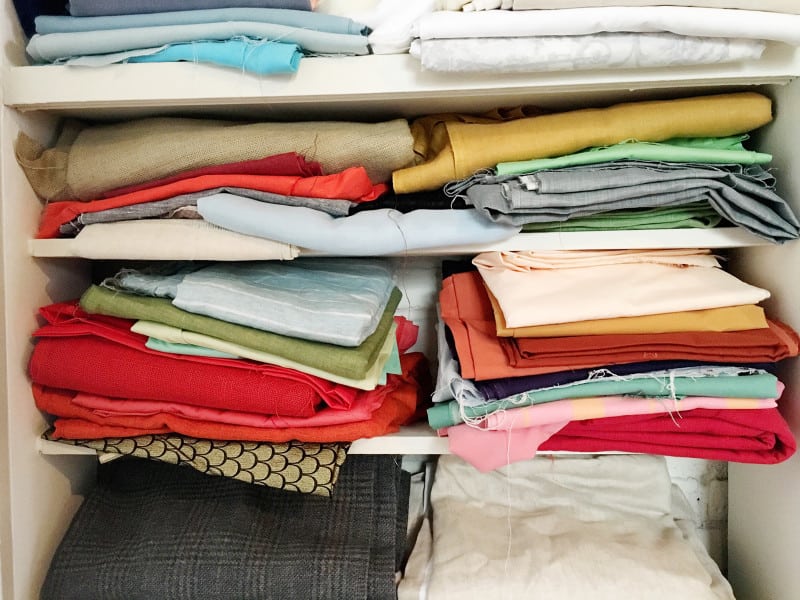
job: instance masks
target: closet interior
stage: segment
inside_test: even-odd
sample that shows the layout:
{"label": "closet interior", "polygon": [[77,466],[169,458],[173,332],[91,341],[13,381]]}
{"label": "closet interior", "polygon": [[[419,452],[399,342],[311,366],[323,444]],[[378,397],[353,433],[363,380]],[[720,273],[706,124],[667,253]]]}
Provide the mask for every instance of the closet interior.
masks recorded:
{"label": "closet interior", "polygon": [[[23,38],[10,2],[5,2],[3,23],[2,110],[0,121],[0,177],[2,261],[2,354],[3,407],[0,418],[3,443],[0,454],[0,599],[21,600],[36,597],[54,552],[96,476],[99,455],[93,450],[41,438],[48,419],[33,403],[28,367],[33,345],[31,334],[43,324],[38,308],[78,297],[90,286],[125,262],[88,258],[67,238],[35,239],[43,208],[16,159],[14,142],[20,132],[48,145],[65,118],[101,124],[152,116],[174,116],[266,121],[344,120],[370,123],[450,112],[481,113],[502,107],[533,106],[549,111],[608,106],[622,102],[685,98],[703,95],[754,91],[771,98],[774,120],[754,133],[747,147],[772,154],[778,194],[800,213],[800,182],[796,144],[800,130],[800,48],[769,42],[760,60],[718,65],[523,74],[448,74],[420,70],[419,60],[405,54],[304,58],[296,74],[265,77],[200,64],[182,63],[112,65],[101,69],[27,64]],[[491,250],[602,250],[708,248],[724,258],[727,271],[772,293],[761,305],[775,318],[800,330],[800,285],[795,273],[800,260],[800,246],[794,241],[774,245],[737,227],[695,229],[521,233],[506,240],[487,244],[462,244],[392,253],[389,259],[403,297],[396,311],[421,327],[414,349],[423,352],[435,368],[437,355],[436,322],[443,260],[467,259]],[[790,600],[800,597],[797,557],[800,553],[800,518],[795,503],[800,494],[800,459],[796,455],[776,466],[728,462],[726,577],[741,600]],[[448,443],[422,419],[392,435],[356,440],[349,449],[350,454],[431,457],[449,454]],[[780,363],[777,374],[786,387],[778,406],[795,436],[800,435],[800,371],[794,358]],[[215,260],[199,251],[198,259]]]}

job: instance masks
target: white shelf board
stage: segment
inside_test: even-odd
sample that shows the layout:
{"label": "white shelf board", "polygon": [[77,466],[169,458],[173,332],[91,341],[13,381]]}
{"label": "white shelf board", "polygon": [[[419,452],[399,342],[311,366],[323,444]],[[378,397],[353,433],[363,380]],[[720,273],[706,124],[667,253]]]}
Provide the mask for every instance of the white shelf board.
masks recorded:
{"label": "white shelf board", "polygon": [[[490,245],[465,245],[423,249],[399,253],[400,256],[440,256],[470,254],[496,250],[538,250],[635,249],[658,248],[726,248],[770,245],[770,243],[739,228],[730,227],[707,229],[680,229],[582,232],[555,232],[520,234],[506,241]],[[116,256],[109,254],[87,256],[74,252],[72,239],[30,239],[29,252],[31,256],[41,258],[133,259],[138,257]],[[220,260],[212,253],[204,254],[198,250],[195,260]],[[300,256],[320,256],[324,253],[301,250]],[[158,257],[151,255],[150,260],[172,260],[173,256]],[[254,260],[260,257],[252,256]]]}
{"label": "white shelf board", "polygon": [[263,116],[294,116],[336,113],[336,106],[361,118],[383,114],[410,115],[449,110],[475,110],[520,103],[564,106],[564,94],[570,93],[571,102],[582,104],[594,93],[604,92],[606,98],[636,90],[661,90],[661,94],[681,94],[680,88],[743,86],[787,82],[800,75],[800,49],[778,43],[770,43],[760,60],[718,65],[664,68],[595,70],[530,74],[491,74],[438,73],[422,71],[418,60],[408,54],[303,58],[297,73],[291,75],[259,76],[210,65],[189,63],[123,64],[95,68],[58,65],[7,66],[2,74],[4,104],[23,110],[54,110],[63,113],[102,118],[185,110],[220,109],[230,114],[235,106]]}

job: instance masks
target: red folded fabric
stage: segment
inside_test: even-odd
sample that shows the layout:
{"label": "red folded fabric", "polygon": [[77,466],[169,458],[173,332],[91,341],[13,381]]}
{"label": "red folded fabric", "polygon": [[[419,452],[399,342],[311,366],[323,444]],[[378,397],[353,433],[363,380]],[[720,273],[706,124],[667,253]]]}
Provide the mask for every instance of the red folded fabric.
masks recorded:
{"label": "red folded fabric", "polygon": [[310,177],[230,174],[224,175],[203,175],[113,197],[89,201],[61,201],[48,203],[44,208],[36,238],[58,238],[60,226],[71,221],[81,214],[165,199],[184,194],[222,187],[239,187],[287,195],[306,197],[349,200],[357,202],[373,200],[387,191],[386,184],[372,184],[364,167],[353,167],[336,174]]}
{"label": "red folded fabric", "polygon": [[306,177],[323,175],[322,166],[317,162],[309,162],[300,154],[293,152],[289,152],[257,159],[202,167],[181,172],[156,180],[109,190],[101,194],[99,198],[108,198],[163,185],[203,175],[217,175],[232,174],[301,176]]}
{"label": "red folded fabric", "polygon": [[104,396],[169,401],[221,409],[289,416],[307,416],[314,414],[317,405],[323,402],[334,408],[346,410],[352,403],[359,390],[287,368],[241,359],[229,359],[164,353],[146,348],[146,337],[129,331],[133,321],[98,315],[88,315],[73,301],[44,306],[39,312],[49,322],[34,333],[38,339],[28,366],[32,382],[52,387],[71,389]]}
{"label": "red folded fabric", "polygon": [[389,375],[386,385],[371,391],[362,391],[363,394],[380,394],[384,396],[382,404],[368,420],[328,426],[293,428],[256,428],[193,420],[166,414],[138,417],[126,416],[100,417],[90,410],[74,405],[71,401],[76,392],[48,387],[34,383],[33,394],[38,409],[56,416],[54,438],[93,439],[111,437],[122,437],[171,432],[206,439],[283,442],[293,440],[312,442],[350,441],[393,433],[415,416],[417,408],[430,394],[430,376],[426,360],[421,353],[412,353],[401,356],[403,376]]}
{"label": "red folded fabric", "polygon": [[[781,323],[771,321],[768,329],[721,333],[705,332],[700,338],[693,334],[675,334],[584,336],[553,338],[499,338],[490,301],[479,274],[474,271],[454,275],[444,279],[439,297],[442,317],[453,335],[462,376],[469,379],[482,380],[543,374],[572,369],[594,368],[608,365],[671,359],[710,361],[718,363],[743,363],[772,362],[798,354],[800,339],[792,329]],[[724,339],[724,346],[701,347]],[[678,349],[674,347],[681,336],[686,336]],[[626,340],[639,347],[625,347]],[[658,347],[659,340],[665,340],[664,346]]]}
{"label": "red folded fabric", "polygon": [[752,463],[772,464],[786,460],[796,452],[796,441],[788,425],[776,408],[750,410],[723,410],[695,409],[675,416],[667,414],[611,417],[571,422],[538,447],[542,451],[564,451],[587,452],[618,451]]}

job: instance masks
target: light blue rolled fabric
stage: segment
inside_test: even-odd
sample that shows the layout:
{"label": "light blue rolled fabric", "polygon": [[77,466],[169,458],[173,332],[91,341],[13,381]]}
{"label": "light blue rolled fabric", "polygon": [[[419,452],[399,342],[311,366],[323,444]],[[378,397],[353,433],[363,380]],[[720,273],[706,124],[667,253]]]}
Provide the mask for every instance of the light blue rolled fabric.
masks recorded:
{"label": "light blue rolled fabric", "polygon": [[198,211],[205,220],[226,229],[263,238],[291,243],[307,249],[343,256],[361,256],[399,254],[404,251],[475,244],[488,244],[508,239],[519,233],[521,226],[491,222],[474,210],[416,210],[405,214],[392,209],[366,211],[339,218],[309,208],[268,204],[222,193],[198,199]]}
{"label": "light blue rolled fabric", "polygon": [[98,31],[88,34],[84,32],[52,33],[43,35],[37,34],[30,39],[26,49],[35,62],[52,62],[70,57],[113,53],[144,48],[157,48],[167,45],[199,41],[226,40],[246,37],[255,39],[279,41],[298,45],[307,53],[320,55],[331,54],[364,55],[369,53],[367,36],[323,32],[269,23],[239,21],[117,29]]}
{"label": "light blue rolled fabric", "polygon": [[254,40],[236,39],[237,40],[195,42],[171,45],[152,54],[131,57],[126,60],[131,63],[177,62],[183,61],[212,64],[235,68],[252,74],[265,75],[297,72],[302,55],[297,45],[270,41],[266,42]]}
{"label": "light blue rolled fabric", "polygon": [[218,9],[193,10],[91,17],[84,17],[41,15],[35,18],[36,33],[45,34],[75,32],[92,32],[103,30],[234,21],[249,21],[269,23],[333,33],[356,35],[366,35],[369,28],[346,17],[300,10],[265,8],[220,8]]}
{"label": "light blue rolled fabric", "polygon": [[250,327],[293,337],[351,347],[358,346],[376,329],[394,287],[391,267],[386,261],[378,259],[354,260],[308,258],[284,263],[267,261],[246,263],[218,263],[185,275],[171,304],[186,311]]}

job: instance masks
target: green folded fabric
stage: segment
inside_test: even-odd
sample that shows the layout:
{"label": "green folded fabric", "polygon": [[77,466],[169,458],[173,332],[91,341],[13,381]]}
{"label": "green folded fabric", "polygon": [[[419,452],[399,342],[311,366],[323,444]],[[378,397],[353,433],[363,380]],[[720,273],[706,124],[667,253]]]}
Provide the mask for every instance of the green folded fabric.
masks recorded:
{"label": "green folded fabric", "polygon": [[575,153],[549,158],[499,163],[496,169],[498,175],[507,175],[529,173],[541,170],[561,168],[579,165],[585,165],[618,160],[636,160],[687,163],[730,164],[767,164],[773,159],[770,154],[746,150],[742,143],[748,136],[731,136],[720,138],[676,138],[660,143],[630,141],[604,147],[597,147]]}
{"label": "green folded fabric", "polygon": [[81,296],[80,305],[86,312],[136,320],[146,320],[158,322],[233,342],[276,355],[332,373],[355,379],[362,379],[377,358],[391,329],[394,313],[402,297],[401,292],[395,287],[376,330],[359,346],[351,348],[295,338],[255,329],[188,312],[173,306],[168,299],[138,296],[108,289],[93,285]]}
{"label": "green folded fabric", "polygon": [[702,202],[673,207],[659,207],[648,209],[611,211],[583,217],[573,218],[563,222],[532,223],[523,225],[522,232],[547,232],[556,231],[560,232],[581,231],[618,230],[671,229],[696,228],[710,228],[719,225],[723,219],[709,204]]}
{"label": "green folded fabric", "polygon": [[602,379],[528,392],[474,406],[463,406],[463,417],[457,401],[437,403],[427,411],[429,425],[435,430],[455,425],[467,419],[483,417],[496,411],[566,399],[598,396],[627,395],[663,398],[665,402],[672,402],[668,386],[673,385],[674,394],[677,399],[676,409],[680,410],[680,396],[695,396],[743,398],[778,398],[778,380],[773,374],[759,374],[736,376],[729,375],[700,377],[651,377]]}

